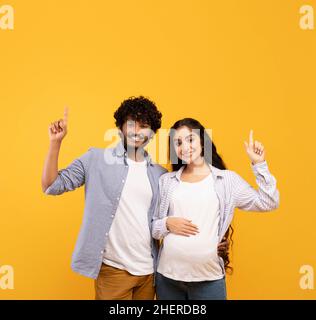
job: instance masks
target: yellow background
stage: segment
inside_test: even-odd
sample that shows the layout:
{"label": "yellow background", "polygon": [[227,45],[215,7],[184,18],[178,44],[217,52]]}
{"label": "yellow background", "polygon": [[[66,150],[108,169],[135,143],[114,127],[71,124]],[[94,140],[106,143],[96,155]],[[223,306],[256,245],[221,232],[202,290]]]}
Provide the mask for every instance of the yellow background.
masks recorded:
{"label": "yellow background", "polygon": [[[46,197],[41,190],[41,173],[48,146],[47,128],[50,122],[61,118],[65,104],[70,108],[68,135],[63,144],[59,163],[61,169],[86,151],[89,146],[107,147],[103,137],[106,130],[114,127],[113,113],[123,99],[133,95],[143,94],[153,99],[163,113],[163,128],[169,128],[177,120],[186,116],[194,117],[213,130],[214,142],[230,169],[236,171],[251,183],[255,183],[243,143],[252,127],[256,138],[264,143],[271,172],[276,176],[281,194],[281,206],[277,211],[269,213],[236,212],[233,257],[234,275],[227,278],[229,299],[316,299],[316,290],[302,290],[299,286],[299,268],[306,263],[316,269],[315,194],[315,128],[316,30],[303,31],[299,27],[299,7],[307,2],[294,0],[238,1],[165,1],[138,0],[128,1],[74,1],[0,0],[0,4],[11,4],[15,10],[15,29],[11,31],[0,30],[1,179],[0,188],[0,265],[13,265],[15,273],[15,290],[0,290],[0,299],[94,299],[93,281],[70,271],[70,260],[82,219],[84,200],[83,188],[57,197]],[[308,2],[316,8],[316,1]]]}

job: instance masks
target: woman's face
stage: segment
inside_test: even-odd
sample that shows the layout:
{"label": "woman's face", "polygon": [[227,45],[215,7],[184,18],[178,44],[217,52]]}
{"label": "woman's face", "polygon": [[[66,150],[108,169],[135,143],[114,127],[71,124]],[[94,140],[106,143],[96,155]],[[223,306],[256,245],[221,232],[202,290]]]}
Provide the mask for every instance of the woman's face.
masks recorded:
{"label": "woman's face", "polygon": [[179,159],[186,162],[188,164],[192,163],[201,158],[202,149],[201,144],[201,140],[197,129],[191,129],[185,126],[182,126],[176,130],[173,140],[174,148]]}

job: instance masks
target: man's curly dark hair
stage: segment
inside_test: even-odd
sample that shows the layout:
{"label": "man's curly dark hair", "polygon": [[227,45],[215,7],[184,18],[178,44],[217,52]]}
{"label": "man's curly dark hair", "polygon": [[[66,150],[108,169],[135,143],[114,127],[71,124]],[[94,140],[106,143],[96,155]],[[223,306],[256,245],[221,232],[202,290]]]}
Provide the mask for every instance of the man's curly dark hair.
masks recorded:
{"label": "man's curly dark hair", "polygon": [[115,123],[117,127],[121,129],[123,125],[127,120],[128,118],[150,126],[151,130],[156,133],[161,126],[161,119],[162,115],[157,108],[154,102],[143,96],[136,97],[131,97],[123,101],[118,109],[114,112],[114,117],[116,121]]}

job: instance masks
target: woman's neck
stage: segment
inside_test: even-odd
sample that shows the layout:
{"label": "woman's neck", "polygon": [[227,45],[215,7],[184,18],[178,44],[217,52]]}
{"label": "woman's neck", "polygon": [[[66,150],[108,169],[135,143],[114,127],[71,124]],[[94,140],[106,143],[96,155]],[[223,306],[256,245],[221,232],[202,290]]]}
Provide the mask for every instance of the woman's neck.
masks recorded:
{"label": "woman's neck", "polygon": [[210,172],[210,168],[208,164],[205,161],[203,157],[200,158],[189,164],[187,164],[184,170],[187,174],[197,174],[195,175],[203,174],[201,175],[206,174]]}

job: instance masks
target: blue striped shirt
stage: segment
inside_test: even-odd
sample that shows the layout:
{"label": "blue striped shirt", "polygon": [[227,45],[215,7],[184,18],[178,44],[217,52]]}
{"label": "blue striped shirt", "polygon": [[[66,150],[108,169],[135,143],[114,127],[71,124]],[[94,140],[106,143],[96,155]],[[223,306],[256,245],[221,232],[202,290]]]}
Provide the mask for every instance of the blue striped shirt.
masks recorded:
{"label": "blue striped shirt", "polygon": [[[85,203],[83,221],[72,258],[71,266],[74,271],[91,278],[96,279],[99,273],[102,263],[104,251],[112,223],[116,213],[129,168],[128,164],[126,160],[127,154],[121,141],[115,148],[91,148],[79,158],[75,160],[67,167],[58,171],[58,175],[54,182],[46,189],[45,193],[49,195],[59,195],[85,185]],[[145,157],[147,161],[147,172],[153,194],[150,207],[148,213],[148,226],[151,232],[151,222],[158,198],[158,185],[159,177],[168,170],[158,165],[153,163],[147,152],[145,152]],[[152,238],[151,245],[154,262],[154,268],[157,257],[158,249],[158,243]]]}

